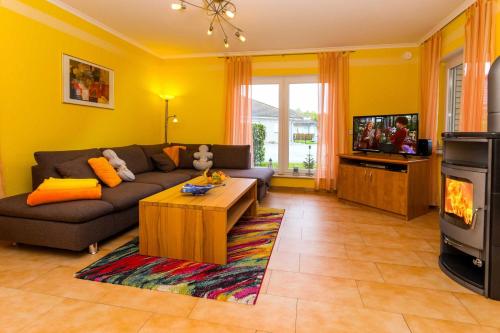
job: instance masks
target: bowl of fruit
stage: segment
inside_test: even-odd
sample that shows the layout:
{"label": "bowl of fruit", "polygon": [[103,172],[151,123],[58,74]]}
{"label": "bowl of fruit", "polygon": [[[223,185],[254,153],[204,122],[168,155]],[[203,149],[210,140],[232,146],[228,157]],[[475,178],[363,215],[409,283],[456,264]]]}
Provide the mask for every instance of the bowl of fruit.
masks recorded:
{"label": "bowl of fruit", "polygon": [[227,175],[226,175],[221,171],[215,171],[211,172],[210,176],[208,175],[208,171],[207,169],[204,173],[204,176],[207,182],[207,184],[218,185],[223,184],[225,180],[229,178]]}

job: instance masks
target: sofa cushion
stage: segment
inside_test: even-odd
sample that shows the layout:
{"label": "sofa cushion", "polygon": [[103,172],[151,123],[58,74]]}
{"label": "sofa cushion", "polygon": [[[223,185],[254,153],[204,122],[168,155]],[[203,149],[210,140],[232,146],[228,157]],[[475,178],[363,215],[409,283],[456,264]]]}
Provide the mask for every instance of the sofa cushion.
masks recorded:
{"label": "sofa cushion", "polygon": [[164,148],[170,145],[164,143],[160,144],[150,145],[140,145],[140,146],[147,158],[150,170],[154,170],[155,169],[155,165],[153,159],[152,161],[152,156],[161,153],[163,153],[163,148]]}
{"label": "sofa cushion", "polygon": [[154,184],[162,186],[163,189],[167,189],[174,186],[191,179],[190,175],[180,173],[170,172],[165,173],[163,172],[148,172],[146,173],[138,174],[136,178],[136,182],[139,183]]}
{"label": "sofa cushion", "polygon": [[249,169],[221,169],[225,174],[231,177],[238,178],[248,178],[257,179],[259,185],[264,185],[270,186],[272,176],[274,175],[274,170],[269,168],[253,168]]}
{"label": "sofa cushion", "polygon": [[36,161],[39,167],[37,171],[38,171],[37,178],[41,179],[45,179],[51,177],[58,178],[62,176],[58,172],[55,167],[56,165],[82,157],[87,159],[102,156],[101,151],[95,148],[91,149],[81,150],[59,151],[47,151],[35,152],[34,155]]}
{"label": "sofa cushion", "polygon": [[72,160],[57,164],[55,166],[56,169],[61,176],[65,178],[74,178],[78,179],[93,178],[98,178],[90,166],[88,162],[89,158],[85,157],[81,157]]}
{"label": "sofa cushion", "polygon": [[155,165],[155,168],[163,172],[169,172],[175,170],[176,168],[175,162],[168,156],[165,153],[161,152],[163,153],[159,153],[152,156],[151,157]]}
{"label": "sofa cushion", "polygon": [[132,182],[125,182],[114,188],[106,188],[108,187],[102,189],[102,200],[103,200],[109,203],[117,210],[123,210],[134,206],[138,204],[138,201],[158,192],[162,191],[164,189],[159,185],[142,183]]}
{"label": "sofa cushion", "polygon": [[[188,144],[177,143],[173,143],[170,145],[182,146],[186,147],[186,150],[180,150],[179,153],[179,165],[178,167],[182,169],[193,169],[194,153],[199,151],[199,147],[204,144]],[[209,151],[210,151],[211,145],[207,144],[205,144],[209,147]]]}
{"label": "sofa cushion", "polygon": [[4,216],[43,220],[70,223],[83,223],[108,214],[113,213],[113,207],[110,203],[100,200],[82,200],[59,203],[46,204],[34,207],[28,206],[26,202],[28,194],[23,194],[5,198],[0,200],[0,216]]}
{"label": "sofa cushion", "polygon": [[251,166],[251,162],[250,145],[213,145],[212,147],[213,159],[214,163],[213,168],[232,169],[249,169]]}
{"label": "sofa cushion", "polygon": [[117,155],[118,157],[126,162],[127,168],[135,174],[145,172],[152,171],[153,169],[148,160],[143,150],[140,146],[136,145],[130,145],[130,146],[107,148],[101,148],[102,151],[109,149],[113,150]]}
{"label": "sofa cushion", "polygon": [[190,178],[190,179],[203,175],[203,172],[205,171],[201,171],[194,169],[177,169],[169,173],[172,174],[181,174],[186,176]]}

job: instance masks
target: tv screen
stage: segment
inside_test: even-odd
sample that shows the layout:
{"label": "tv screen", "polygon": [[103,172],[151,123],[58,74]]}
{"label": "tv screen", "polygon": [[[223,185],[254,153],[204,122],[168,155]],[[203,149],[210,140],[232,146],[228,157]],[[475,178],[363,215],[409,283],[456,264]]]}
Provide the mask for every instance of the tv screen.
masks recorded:
{"label": "tv screen", "polygon": [[402,114],[400,115],[364,116],[357,116],[353,118],[353,150],[358,151],[367,151],[393,153],[409,154],[413,155],[417,153],[418,125],[418,114]]}

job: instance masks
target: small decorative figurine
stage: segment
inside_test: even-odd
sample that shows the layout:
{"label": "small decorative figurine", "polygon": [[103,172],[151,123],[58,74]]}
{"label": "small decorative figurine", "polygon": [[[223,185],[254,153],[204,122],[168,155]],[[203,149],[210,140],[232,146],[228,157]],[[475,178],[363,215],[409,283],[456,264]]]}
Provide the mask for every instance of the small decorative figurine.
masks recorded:
{"label": "small decorative figurine", "polygon": [[200,171],[210,169],[213,165],[213,161],[210,160],[213,158],[213,153],[209,152],[209,148],[205,145],[201,145],[199,148],[199,152],[194,153],[194,156],[195,160],[193,161],[193,165],[195,169],[200,170]]}
{"label": "small decorative figurine", "polygon": [[105,149],[102,154],[117,171],[118,176],[123,180],[126,181],[130,182],[135,180],[135,175],[127,168],[126,163],[125,161],[119,158],[115,151],[114,151],[110,149]]}

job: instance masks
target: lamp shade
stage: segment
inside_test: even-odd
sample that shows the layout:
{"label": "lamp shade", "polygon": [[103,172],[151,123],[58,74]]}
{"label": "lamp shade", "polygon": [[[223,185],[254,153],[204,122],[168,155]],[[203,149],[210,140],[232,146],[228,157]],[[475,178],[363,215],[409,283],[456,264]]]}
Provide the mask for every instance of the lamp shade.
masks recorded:
{"label": "lamp shade", "polygon": [[175,96],[167,94],[160,94],[160,97],[164,100],[172,100],[176,97]]}

